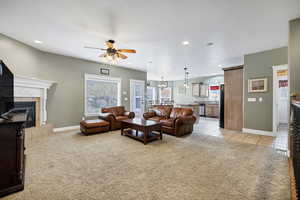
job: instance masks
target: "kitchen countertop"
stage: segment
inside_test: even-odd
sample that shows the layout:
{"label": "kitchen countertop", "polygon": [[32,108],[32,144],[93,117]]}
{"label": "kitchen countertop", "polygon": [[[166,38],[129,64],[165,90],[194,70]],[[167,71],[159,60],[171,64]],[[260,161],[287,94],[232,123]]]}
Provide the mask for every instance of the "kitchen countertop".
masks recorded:
{"label": "kitchen countertop", "polygon": [[185,106],[199,106],[199,103],[176,103],[176,105]]}
{"label": "kitchen countertop", "polygon": [[200,102],[186,103],[175,103],[176,105],[185,106],[199,106],[201,104],[219,104],[219,102],[217,101],[198,101]]}

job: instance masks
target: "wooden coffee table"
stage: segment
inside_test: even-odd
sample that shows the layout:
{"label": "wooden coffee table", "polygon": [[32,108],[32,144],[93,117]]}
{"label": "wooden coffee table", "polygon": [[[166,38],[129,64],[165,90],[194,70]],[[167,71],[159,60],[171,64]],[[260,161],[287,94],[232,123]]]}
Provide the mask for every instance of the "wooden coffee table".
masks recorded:
{"label": "wooden coffee table", "polygon": [[[121,131],[121,135],[124,135],[142,142],[146,145],[149,142],[160,139],[162,140],[162,139],[161,123],[149,120],[146,120],[138,118],[133,118],[135,119],[130,119],[122,120]],[[159,133],[155,133],[154,131],[158,132]]]}

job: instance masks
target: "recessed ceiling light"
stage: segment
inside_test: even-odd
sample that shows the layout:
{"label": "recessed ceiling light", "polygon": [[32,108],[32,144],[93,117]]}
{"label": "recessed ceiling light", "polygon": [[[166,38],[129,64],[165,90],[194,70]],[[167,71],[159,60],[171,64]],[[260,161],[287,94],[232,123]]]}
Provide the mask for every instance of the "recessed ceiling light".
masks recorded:
{"label": "recessed ceiling light", "polygon": [[207,46],[213,46],[215,44],[213,42],[209,42],[208,41]]}
{"label": "recessed ceiling light", "polygon": [[222,67],[222,65],[220,64],[217,66]]}
{"label": "recessed ceiling light", "polygon": [[182,45],[187,46],[185,45],[189,45],[189,41],[184,41],[183,40]]}
{"label": "recessed ceiling light", "polygon": [[38,44],[42,44],[43,42],[39,40],[35,40],[34,42]]}

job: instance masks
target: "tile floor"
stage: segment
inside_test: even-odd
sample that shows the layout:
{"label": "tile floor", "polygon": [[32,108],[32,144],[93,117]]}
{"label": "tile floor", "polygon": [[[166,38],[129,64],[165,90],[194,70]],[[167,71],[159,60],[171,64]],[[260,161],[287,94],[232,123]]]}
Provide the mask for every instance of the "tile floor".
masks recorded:
{"label": "tile floor", "polygon": [[274,148],[279,151],[286,152],[288,148],[288,127],[286,126],[281,126],[278,132],[276,137],[267,136],[251,134],[243,133],[240,131],[233,131],[219,128],[219,123],[218,119],[208,118],[200,118],[198,123],[194,128],[194,133],[192,134],[201,134],[213,136],[217,137],[221,137],[227,140],[236,141],[240,142],[253,144],[261,146],[268,146]]}

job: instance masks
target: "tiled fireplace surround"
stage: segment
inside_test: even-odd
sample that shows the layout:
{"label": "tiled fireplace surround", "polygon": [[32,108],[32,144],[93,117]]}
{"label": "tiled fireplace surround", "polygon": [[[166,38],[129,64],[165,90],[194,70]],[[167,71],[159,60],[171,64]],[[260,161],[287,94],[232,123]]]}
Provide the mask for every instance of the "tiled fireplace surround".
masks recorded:
{"label": "tiled fireplace surround", "polygon": [[46,124],[47,120],[47,111],[46,107],[47,99],[47,90],[56,82],[46,80],[42,80],[38,79],[19,76],[15,76],[14,79],[14,91],[15,101],[20,102],[28,101],[32,101],[36,102],[36,126],[39,127]]}

